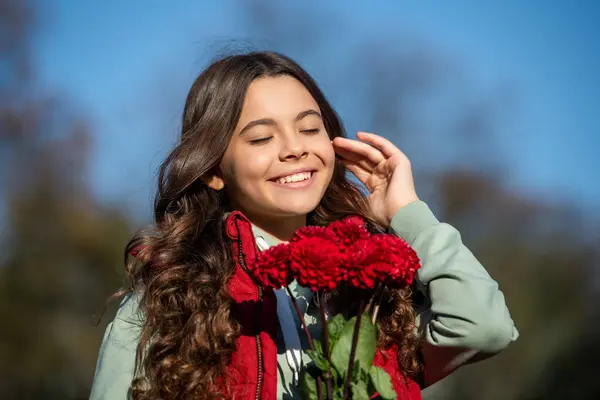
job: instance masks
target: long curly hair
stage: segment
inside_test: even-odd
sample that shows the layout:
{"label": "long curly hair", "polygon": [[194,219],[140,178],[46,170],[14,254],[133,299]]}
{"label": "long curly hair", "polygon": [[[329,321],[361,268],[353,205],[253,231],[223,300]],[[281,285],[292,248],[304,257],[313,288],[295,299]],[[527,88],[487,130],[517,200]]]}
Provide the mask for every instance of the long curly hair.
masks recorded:
{"label": "long curly hair", "polygon": [[[233,300],[225,288],[236,267],[230,251],[232,245],[224,232],[225,213],[232,210],[225,190],[215,191],[202,181],[217,170],[239,118],[247,89],[254,80],[262,77],[291,76],[303,84],[319,105],[326,130],[331,138],[344,135],[344,129],[338,116],[312,78],[296,63],[288,57],[272,52],[253,52],[223,57],[212,64],[200,74],[190,89],[185,105],[180,139],[160,167],[154,210],[154,223],[151,228],[137,233],[125,248],[127,284],[120,294],[138,293],[144,319],[137,353],[136,374],[130,390],[133,399],[198,399],[223,397],[214,391],[220,378],[225,375],[240,334],[240,326],[231,310]],[[382,230],[371,217],[366,197],[357,186],[347,179],[345,167],[337,159],[332,180],[318,207],[308,215],[307,222],[312,225],[325,225],[351,214],[364,216],[373,232]],[[407,374],[414,375],[418,368],[418,339],[414,329],[415,317],[408,290],[390,295],[394,300],[380,316],[381,346],[398,343],[401,350],[398,354],[399,363]],[[135,258],[129,255],[141,248]]]}

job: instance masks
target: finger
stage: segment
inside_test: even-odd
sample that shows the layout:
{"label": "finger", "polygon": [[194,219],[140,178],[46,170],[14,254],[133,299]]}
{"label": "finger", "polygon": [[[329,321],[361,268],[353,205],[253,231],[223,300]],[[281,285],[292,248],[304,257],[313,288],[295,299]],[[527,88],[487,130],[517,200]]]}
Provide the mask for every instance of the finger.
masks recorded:
{"label": "finger", "polygon": [[340,156],[343,161],[348,161],[359,165],[365,170],[369,172],[374,171],[377,165],[372,162],[368,159],[359,154],[345,149],[340,147],[334,147],[336,153]]}
{"label": "finger", "polygon": [[359,165],[349,161],[345,161],[344,164],[346,167],[346,169],[356,176],[361,183],[368,187],[368,182],[371,175],[371,173],[360,166]]}
{"label": "finger", "polygon": [[387,158],[383,154],[380,150],[366,143],[356,140],[346,138],[336,137],[333,142],[334,149],[343,149],[348,153],[353,153],[363,158],[368,160],[376,166]]}
{"label": "finger", "polygon": [[387,139],[381,136],[372,133],[364,132],[357,132],[357,138],[362,141],[380,150],[385,157],[389,158],[399,153],[402,153],[400,149]]}

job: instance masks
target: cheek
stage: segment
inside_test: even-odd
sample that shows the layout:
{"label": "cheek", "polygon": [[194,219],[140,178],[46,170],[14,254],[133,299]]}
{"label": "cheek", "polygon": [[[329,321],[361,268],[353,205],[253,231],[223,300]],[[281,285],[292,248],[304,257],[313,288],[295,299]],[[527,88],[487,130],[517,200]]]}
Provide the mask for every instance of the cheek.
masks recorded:
{"label": "cheek", "polygon": [[242,185],[256,187],[257,181],[263,181],[267,175],[271,161],[271,160],[267,152],[254,152],[251,154],[246,154],[242,157],[240,157],[237,166],[240,175],[245,177],[245,179]]}
{"label": "cheek", "polygon": [[332,144],[330,140],[326,138],[319,144],[318,153],[324,164],[327,168],[333,170],[335,162],[335,152]]}
{"label": "cheek", "polygon": [[270,163],[270,158],[266,152],[254,152],[251,154],[246,152],[246,153],[237,155],[233,158],[232,162],[227,164],[227,173],[224,172],[226,179],[228,178],[231,183],[239,188],[249,189],[247,187],[256,187],[256,181],[264,179],[268,170]]}

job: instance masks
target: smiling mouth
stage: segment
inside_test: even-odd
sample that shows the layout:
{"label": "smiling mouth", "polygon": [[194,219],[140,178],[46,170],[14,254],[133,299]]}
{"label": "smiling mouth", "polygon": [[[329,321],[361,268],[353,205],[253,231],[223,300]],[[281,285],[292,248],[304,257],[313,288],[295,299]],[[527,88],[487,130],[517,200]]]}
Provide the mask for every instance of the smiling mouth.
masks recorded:
{"label": "smiling mouth", "polygon": [[311,179],[315,172],[316,171],[308,171],[306,172],[302,172],[282,177],[274,179],[272,181],[281,185],[294,183],[303,182]]}

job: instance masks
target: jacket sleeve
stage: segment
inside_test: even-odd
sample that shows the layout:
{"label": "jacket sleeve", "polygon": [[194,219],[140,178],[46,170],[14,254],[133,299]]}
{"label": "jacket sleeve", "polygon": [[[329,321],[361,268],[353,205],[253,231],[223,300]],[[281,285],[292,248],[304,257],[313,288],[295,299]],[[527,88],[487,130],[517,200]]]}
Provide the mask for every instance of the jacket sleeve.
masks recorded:
{"label": "jacket sleeve", "polygon": [[140,336],[142,323],[141,314],[139,310],[139,296],[131,293],[124,298],[113,321],[107,326],[99,352],[91,393],[90,400],[121,400],[130,398],[129,391],[134,375],[137,348]]}
{"label": "jacket sleeve", "polygon": [[428,301],[429,307],[421,312],[418,317],[419,330],[423,332],[425,343],[422,350],[424,367],[424,385],[429,385],[441,379],[461,365],[488,357],[502,350],[519,336],[505,303],[505,299],[497,284],[474,256],[462,243],[460,233],[450,225],[439,222],[424,202],[416,201],[405,206],[394,215],[390,227],[391,231],[408,242],[417,253],[421,261],[421,268],[418,272],[418,285]]}

